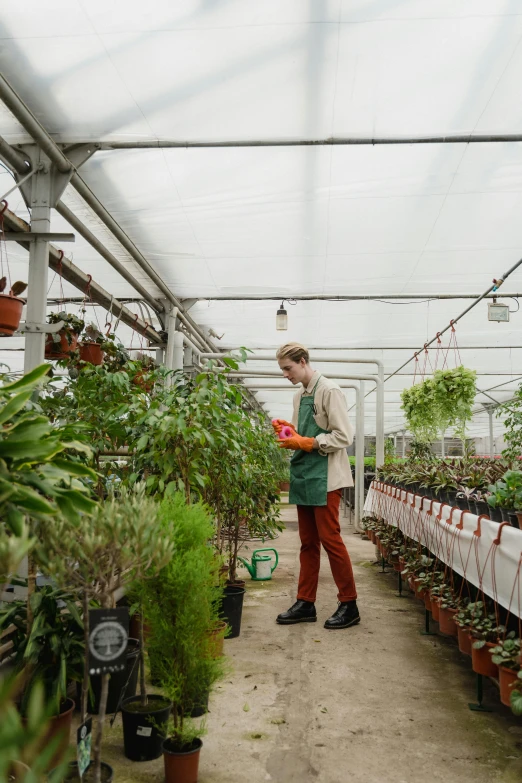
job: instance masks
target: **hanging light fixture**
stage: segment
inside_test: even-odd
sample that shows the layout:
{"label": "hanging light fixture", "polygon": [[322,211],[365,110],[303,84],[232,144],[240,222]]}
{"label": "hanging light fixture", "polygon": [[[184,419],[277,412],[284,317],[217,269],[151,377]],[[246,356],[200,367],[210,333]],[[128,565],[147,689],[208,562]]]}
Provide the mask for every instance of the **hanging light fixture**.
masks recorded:
{"label": "hanging light fixture", "polygon": [[286,310],[284,307],[284,299],[281,303],[280,307],[277,311],[276,318],[276,330],[287,330],[288,326],[288,315]]}

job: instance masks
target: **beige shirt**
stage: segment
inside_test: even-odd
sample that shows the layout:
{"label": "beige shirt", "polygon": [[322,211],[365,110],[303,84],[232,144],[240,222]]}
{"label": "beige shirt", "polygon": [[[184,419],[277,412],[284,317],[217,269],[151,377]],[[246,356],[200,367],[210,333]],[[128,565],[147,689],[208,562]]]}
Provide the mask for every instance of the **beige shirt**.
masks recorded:
{"label": "beige shirt", "polygon": [[353,442],[353,430],[348,417],[346,400],[344,394],[338,385],[315,371],[309,384],[306,388],[301,387],[294,397],[292,423],[297,430],[301,397],[313,394],[315,385],[315,404],[317,412],[314,418],[317,425],[328,432],[317,435],[316,439],[320,446],[319,454],[328,458],[328,477],[327,492],[341,488],[354,486],[351,469],[346,449]]}

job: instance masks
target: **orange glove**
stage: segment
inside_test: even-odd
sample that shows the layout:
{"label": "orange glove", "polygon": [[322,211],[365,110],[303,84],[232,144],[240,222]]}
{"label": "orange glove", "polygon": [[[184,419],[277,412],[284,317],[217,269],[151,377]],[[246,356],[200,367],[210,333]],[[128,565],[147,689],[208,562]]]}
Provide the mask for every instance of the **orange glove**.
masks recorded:
{"label": "orange glove", "polygon": [[294,436],[281,441],[277,444],[282,448],[294,450],[302,450],[307,452],[311,452],[313,450],[314,438],[300,436],[296,432]]}
{"label": "orange glove", "polygon": [[275,432],[279,435],[284,427],[289,427],[295,431],[295,428],[292,423],[286,421],[281,419],[273,419],[271,423]]}

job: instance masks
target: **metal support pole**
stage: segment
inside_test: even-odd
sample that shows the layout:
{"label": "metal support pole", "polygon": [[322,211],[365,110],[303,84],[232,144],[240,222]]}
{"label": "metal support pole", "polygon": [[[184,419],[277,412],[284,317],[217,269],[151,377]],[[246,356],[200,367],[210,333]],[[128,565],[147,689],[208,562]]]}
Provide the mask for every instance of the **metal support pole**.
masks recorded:
{"label": "metal support pole", "polygon": [[[29,250],[29,264],[26,321],[30,323],[43,324],[46,319],[47,291],[48,287],[48,268],[49,246],[47,241],[40,239],[30,243]],[[33,176],[31,184],[31,230],[35,232],[44,233],[50,232],[52,178],[50,161],[41,150],[36,150],[33,167],[40,163],[45,164]],[[44,352],[46,335],[42,332],[29,332],[25,339],[24,372],[28,372],[44,362]]]}
{"label": "metal support pole", "polygon": [[441,441],[441,457],[444,458],[445,456],[445,431],[442,432]]}
{"label": "metal support pole", "polygon": [[487,410],[489,419],[489,447],[490,457],[494,457],[494,452],[495,448],[494,443],[494,436],[493,413],[494,409],[492,406],[488,406]]}
{"label": "metal support pole", "polygon": [[356,443],[356,497],[358,500],[358,508],[359,512],[355,519],[355,528],[358,532],[362,532],[362,523],[364,503],[364,462],[365,440],[365,418],[364,409],[365,389],[364,382],[362,379],[359,384],[356,419],[357,428]]}
{"label": "metal support pole", "polygon": [[384,377],[384,367],[382,363],[378,363],[378,374],[379,382],[376,387],[376,469],[384,464]]}
{"label": "metal support pole", "polygon": [[405,458],[406,454],[406,449],[405,430],[403,430],[401,434],[402,436],[402,458]]}

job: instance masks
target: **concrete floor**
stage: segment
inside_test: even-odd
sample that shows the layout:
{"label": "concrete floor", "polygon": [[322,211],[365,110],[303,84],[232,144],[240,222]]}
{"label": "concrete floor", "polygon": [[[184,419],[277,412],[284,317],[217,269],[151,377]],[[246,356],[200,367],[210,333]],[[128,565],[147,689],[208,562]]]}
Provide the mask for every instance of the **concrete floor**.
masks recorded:
{"label": "concrete floor", "polygon": [[[345,539],[354,564],[362,622],[354,628],[333,632],[324,630],[322,623],[336,608],[336,593],[326,557],[321,572],[317,606],[319,622],[285,627],[276,625],[275,616],[294,602],[298,569],[298,540],[296,514],[294,507],[283,507],[287,529],[275,542],[281,560],[272,582],[247,582],[241,637],[225,641],[225,651],[231,662],[231,673],[212,696],[200,766],[199,783],[307,783],[311,781],[329,783],[509,783],[522,780],[522,720],[500,705],[494,685],[486,683],[485,698],[494,710],[490,713],[470,713],[467,702],[474,700],[475,681],[469,661],[449,638],[420,636],[424,618],[422,604],[409,595],[398,598],[395,573],[383,576],[373,564],[374,547],[346,530]],[[123,759],[120,719],[108,734],[103,758],[115,767],[117,783],[163,781],[163,761],[136,765]]]}

